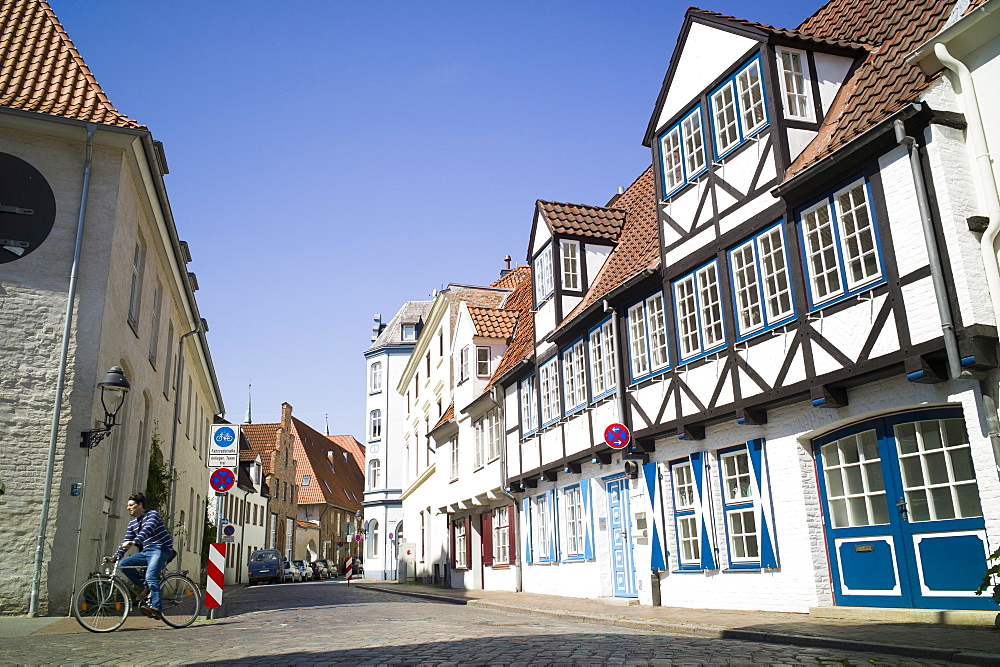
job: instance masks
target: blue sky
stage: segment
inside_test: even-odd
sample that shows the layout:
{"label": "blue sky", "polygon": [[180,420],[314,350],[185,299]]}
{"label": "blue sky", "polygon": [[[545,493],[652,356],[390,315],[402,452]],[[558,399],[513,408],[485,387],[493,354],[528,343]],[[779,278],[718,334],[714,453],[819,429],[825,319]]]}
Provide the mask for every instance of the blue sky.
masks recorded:
{"label": "blue sky", "polygon": [[[123,0],[50,0],[56,13],[116,108],[146,125],[164,145],[171,173],[165,178],[180,237],[191,244],[200,308],[210,324],[209,340],[230,420],[243,421],[252,377],[254,422],[277,421],[283,400],[293,404],[295,415],[321,430],[327,413],[332,433],[364,433],[364,350],[369,347],[373,313],[388,320],[406,300],[423,300],[448,283],[487,284],[498,277],[506,253],[523,265],[535,199],[602,205],[650,164],[650,152],[640,144],[689,3],[669,0],[521,2],[198,0],[127,2]],[[787,28],[794,28],[819,5],[799,0],[771,3],[712,0],[701,7]]]}

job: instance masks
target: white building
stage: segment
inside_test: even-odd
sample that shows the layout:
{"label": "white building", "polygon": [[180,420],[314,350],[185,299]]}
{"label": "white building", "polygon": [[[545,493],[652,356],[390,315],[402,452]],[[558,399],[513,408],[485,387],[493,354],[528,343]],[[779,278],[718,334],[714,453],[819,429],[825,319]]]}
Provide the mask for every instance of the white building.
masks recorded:
{"label": "white building", "polygon": [[364,518],[367,529],[364,554],[364,565],[367,577],[378,579],[395,579],[397,574],[397,545],[403,531],[403,515],[401,499],[405,461],[404,432],[400,425],[406,410],[405,399],[395,389],[423,327],[431,302],[410,301],[405,303],[388,324],[382,323],[380,315],[376,315],[372,336],[372,346],[365,352],[366,364],[366,479],[364,495]]}

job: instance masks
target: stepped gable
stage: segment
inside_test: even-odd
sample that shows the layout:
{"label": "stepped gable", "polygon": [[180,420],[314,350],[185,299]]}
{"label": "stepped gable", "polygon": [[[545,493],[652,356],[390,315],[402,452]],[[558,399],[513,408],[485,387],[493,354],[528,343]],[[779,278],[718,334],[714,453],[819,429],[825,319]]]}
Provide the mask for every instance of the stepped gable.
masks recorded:
{"label": "stepped gable", "polygon": [[[332,437],[326,437],[294,416],[291,418],[293,441],[293,457],[299,464],[297,468],[298,504],[318,504],[325,503],[352,510],[360,509],[364,486],[363,473],[354,454],[346,450]],[[308,485],[301,485],[302,477],[307,474],[314,476]],[[351,436],[337,436],[341,438]]]}
{"label": "stepped gable", "polygon": [[261,456],[263,473],[265,475],[273,474],[272,455],[277,446],[277,432],[281,423],[264,423],[262,424],[239,424],[241,430],[246,437],[248,443],[253,451]]}
{"label": "stepped gable", "polygon": [[615,208],[606,208],[575,204],[537,200],[537,205],[554,234],[568,236],[581,236],[616,241],[620,235],[625,218],[625,211]]}
{"label": "stepped gable", "polygon": [[[831,0],[800,25],[797,30],[826,39],[850,39],[875,45],[858,63],[855,70],[841,88],[818,134],[787,170],[786,180],[827,156],[909,104],[916,101],[938,75],[926,77],[916,63],[903,62],[906,56],[944,27],[953,3],[934,0]],[[971,0],[970,9],[982,4],[985,0]]]}
{"label": "stepped gable", "polygon": [[493,309],[469,306],[469,312],[476,330],[476,335],[483,337],[507,340],[513,333],[519,312],[505,309]]}
{"label": "stepped gable", "polygon": [[143,125],[119,112],[109,100],[46,0],[4,0],[0,5],[0,106],[126,128],[147,129]]}
{"label": "stepped gable", "polygon": [[591,287],[579,305],[564,319],[564,323],[571,321],[575,316],[616,287],[646,268],[660,268],[659,240],[655,204],[655,184],[653,170],[651,165],[615,200],[615,204],[627,214],[618,244],[594,279]]}
{"label": "stepped gable", "polygon": [[493,387],[497,379],[501,377],[512,368],[523,360],[531,357],[534,352],[534,317],[532,312],[533,302],[531,274],[529,267],[518,267],[524,270],[524,278],[518,284],[504,304],[506,310],[518,313],[511,340],[504,354],[501,358],[484,392]]}

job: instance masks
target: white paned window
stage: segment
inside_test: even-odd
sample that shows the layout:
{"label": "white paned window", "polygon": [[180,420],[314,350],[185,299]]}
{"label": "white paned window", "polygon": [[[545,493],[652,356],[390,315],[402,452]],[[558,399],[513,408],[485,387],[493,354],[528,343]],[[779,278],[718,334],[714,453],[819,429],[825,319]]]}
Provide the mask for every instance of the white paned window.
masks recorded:
{"label": "white paned window", "polygon": [[734,563],[760,561],[760,544],[755,505],[755,495],[752,481],[753,473],[751,469],[748,451],[743,448],[736,451],[721,454],[720,463],[724,498],[723,507],[726,519],[730,561]]}
{"label": "white paned window", "polygon": [[382,417],[380,409],[371,410],[370,417],[370,440],[376,440],[381,438],[381,431]]}
{"label": "white paned window", "polygon": [[646,299],[647,323],[651,366],[654,371],[669,365],[664,299],[661,291]]}
{"label": "white paned window", "polygon": [[553,279],[552,254],[552,245],[550,244],[543,249],[534,262],[533,274],[536,304],[540,304],[551,296],[554,290]]}
{"label": "white paned window", "polygon": [[629,347],[632,379],[646,375],[649,370],[646,334],[645,311],[644,302],[639,302],[628,309]]}
{"label": "white paned window", "polygon": [[566,489],[564,495],[566,514],[566,555],[572,557],[583,557],[585,552],[584,509],[580,486],[576,485]]}
{"label": "white paned window", "polygon": [[380,361],[376,361],[371,365],[370,376],[370,391],[373,393],[381,391],[382,387],[382,364]]}
{"label": "white paned window", "polygon": [[459,369],[459,382],[462,382],[468,379],[469,375],[470,351],[470,346],[465,346],[460,350]]}
{"label": "white paned window", "polygon": [[416,325],[412,324],[403,324],[401,336],[403,341],[411,341],[416,340]]}
{"label": "white paned window", "polygon": [[474,463],[476,469],[481,468],[485,463],[486,429],[485,419],[482,418],[474,422]]}
{"label": "white paned window", "polygon": [[695,482],[690,461],[685,461],[671,465],[674,509],[680,564],[694,566],[700,565],[701,560],[700,547],[700,522],[696,512]]}
{"label": "white paned window", "polygon": [[468,553],[466,527],[466,521],[464,518],[453,522],[455,534],[455,568],[468,568],[468,561],[467,557]]}
{"label": "white paned window", "polygon": [[138,321],[141,299],[142,281],[143,275],[145,247],[140,239],[135,244],[131,277],[129,304],[127,320],[134,330],[138,325]]}
{"label": "white paned window", "polygon": [[666,334],[663,298],[663,293],[659,292],[632,306],[628,310],[629,348],[632,380],[639,379],[650,372],[662,369],[668,365]]}
{"label": "white paned window", "polygon": [[506,565],[510,563],[510,514],[508,506],[504,506],[493,509],[492,513],[493,549],[493,565]]}
{"label": "white paned window", "polygon": [[696,112],[685,117],[681,124],[686,172],[689,179],[704,169],[705,165],[704,134],[703,136],[700,107]]}
{"label": "white paned window", "polygon": [[779,223],[731,251],[730,258],[738,328],[741,336],[746,336],[778,323],[794,314],[783,233]]}
{"label": "white paned window", "polygon": [[580,270],[580,245],[578,241],[572,241],[564,240],[560,242],[560,251],[562,263],[562,286],[564,290],[570,290],[577,291],[581,289]]}
{"label": "white paned window", "polygon": [[453,482],[459,478],[459,455],[458,438],[452,438],[449,443],[450,455],[450,478]]}
{"label": "white paned window", "polygon": [[865,181],[859,180],[803,212],[801,218],[803,249],[809,282],[811,303],[815,306],[845,294],[857,292],[883,279],[876,229]]}
{"label": "white paned window", "polygon": [[715,129],[716,153],[720,155],[728,151],[739,143],[740,136],[737,118],[736,100],[732,81],[728,81],[722,88],[712,94],[711,99]]}
{"label": "white paned window", "polygon": [[381,472],[381,464],[379,459],[374,459],[369,462],[369,489],[375,489],[379,487],[381,482],[380,478]]}
{"label": "white paned window", "polygon": [[532,524],[534,535],[533,541],[537,560],[542,561],[549,561],[551,550],[551,526],[547,495],[542,495],[537,497],[533,501],[533,507]]}
{"label": "white paned window", "polygon": [[968,436],[962,419],[943,419],[898,424],[894,428],[909,521],[914,522],[979,517],[983,514]]}
{"label": "white paned window", "polygon": [[664,187],[665,193],[669,193],[684,184],[683,161],[682,155],[680,130],[679,125],[662,135],[660,141],[660,149],[662,164]]}
{"label": "white paned window", "polygon": [[584,345],[582,339],[564,351],[562,356],[564,397],[567,411],[580,406],[586,402],[586,367]]}
{"label": "white paned window", "polygon": [[538,417],[536,405],[537,399],[537,376],[533,374],[527,378],[521,381],[519,388],[520,396],[520,410],[522,434],[527,434],[537,429],[538,425]]}
{"label": "white paned window", "polygon": [[743,132],[744,136],[750,135],[765,124],[766,120],[765,105],[759,62],[755,59],[737,75],[736,80],[739,93],[739,99]]}
{"label": "white paned window", "polygon": [[609,319],[589,333],[589,344],[592,392],[592,397],[597,398],[615,388],[615,344],[612,323]]}
{"label": "white paned window", "polygon": [[836,528],[841,528],[889,524],[888,506],[876,431],[869,430],[827,443],[820,448],[823,464],[831,523]]}
{"label": "white paned window", "polygon": [[490,348],[486,347],[476,347],[476,372],[478,377],[490,377]]}
{"label": "white paned window", "polygon": [[709,351],[725,343],[722,318],[722,309],[717,262],[713,261],[693,273],[678,280],[674,284],[679,340],[682,360],[686,360],[700,353]]}
{"label": "white paned window", "polygon": [[541,399],[541,423],[546,424],[560,417],[559,402],[560,404],[558,373],[558,368],[555,358],[539,367],[539,383]]}
{"label": "white paned window", "polygon": [[493,409],[486,415],[488,443],[488,454],[490,462],[496,459],[501,455],[502,435],[501,423],[499,415],[499,409]]}
{"label": "white paned window", "polygon": [[807,73],[806,54],[801,51],[778,48],[778,62],[780,70],[780,78],[781,90],[785,108],[785,116],[789,118],[810,121],[814,120],[809,78]]}

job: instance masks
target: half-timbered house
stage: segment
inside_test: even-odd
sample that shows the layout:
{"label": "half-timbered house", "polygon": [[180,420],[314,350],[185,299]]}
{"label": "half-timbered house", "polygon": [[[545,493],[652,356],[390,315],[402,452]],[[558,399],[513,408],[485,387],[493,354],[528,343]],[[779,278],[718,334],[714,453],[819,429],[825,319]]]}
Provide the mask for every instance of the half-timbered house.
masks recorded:
{"label": "half-timbered house", "polygon": [[[990,235],[985,253],[980,240],[995,204],[977,188],[962,102],[948,78],[906,56],[982,2],[832,0],[792,31],[697,9],[688,10],[645,136],[654,166],[605,208],[538,202],[529,248],[535,297],[534,346],[498,380],[505,389],[508,487],[523,500],[524,590],[593,597],[612,596],[668,605],[794,610],[833,605],[997,610],[994,601],[973,594],[1000,535],[996,400],[997,335],[992,276],[998,269]],[[616,422],[631,429],[632,441],[616,453],[604,443],[605,428]]]}

